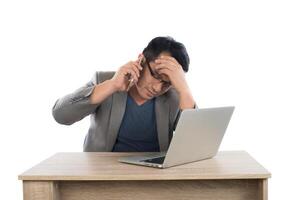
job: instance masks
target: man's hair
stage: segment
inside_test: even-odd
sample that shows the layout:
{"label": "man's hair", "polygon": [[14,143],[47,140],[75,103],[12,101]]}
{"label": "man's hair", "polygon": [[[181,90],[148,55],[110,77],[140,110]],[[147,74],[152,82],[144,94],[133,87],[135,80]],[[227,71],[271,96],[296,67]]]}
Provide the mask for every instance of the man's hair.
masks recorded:
{"label": "man's hair", "polygon": [[185,47],[182,43],[175,41],[172,37],[168,36],[166,37],[157,37],[151,40],[147,46],[143,51],[143,54],[146,59],[148,63],[155,60],[159,55],[160,53],[165,52],[169,52],[177,61],[182,67],[185,72],[188,72],[190,60],[187,52]]}

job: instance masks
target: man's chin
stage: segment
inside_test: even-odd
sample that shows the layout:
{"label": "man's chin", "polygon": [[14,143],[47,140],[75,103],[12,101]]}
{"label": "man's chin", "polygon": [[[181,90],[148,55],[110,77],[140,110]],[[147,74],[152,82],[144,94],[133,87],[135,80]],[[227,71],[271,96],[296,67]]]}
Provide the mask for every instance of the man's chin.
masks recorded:
{"label": "man's chin", "polygon": [[139,96],[141,97],[141,98],[145,100],[149,100],[153,98],[153,97],[146,95],[148,94],[144,94]]}
{"label": "man's chin", "polygon": [[155,97],[155,96],[146,90],[141,91],[139,93],[140,97],[141,97],[146,100],[149,100]]}
{"label": "man's chin", "polygon": [[153,98],[153,96],[150,96],[146,95],[142,97],[145,98],[143,99],[149,100]]}
{"label": "man's chin", "polygon": [[146,99],[151,99],[155,97],[155,96],[147,91],[146,91],[144,96],[145,96]]}

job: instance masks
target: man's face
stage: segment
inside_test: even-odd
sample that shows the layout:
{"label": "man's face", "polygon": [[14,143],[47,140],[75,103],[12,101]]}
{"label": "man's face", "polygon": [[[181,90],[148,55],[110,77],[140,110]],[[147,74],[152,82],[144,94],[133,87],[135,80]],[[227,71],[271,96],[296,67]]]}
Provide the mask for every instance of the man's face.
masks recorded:
{"label": "man's face", "polygon": [[[137,84],[137,90],[140,96],[145,99],[151,99],[157,96],[159,96],[165,93],[171,88],[171,84],[169,79],[167,75],[163,74],[159,74],[155,69],[156,64],[153,60],[149,63],[148,64],[145,60],[141,65],[142,65],[143,69],[139,80]],[[166,55],[170,56],[170,53],[166,52],[162,52],[158,57],[162,55]]]}

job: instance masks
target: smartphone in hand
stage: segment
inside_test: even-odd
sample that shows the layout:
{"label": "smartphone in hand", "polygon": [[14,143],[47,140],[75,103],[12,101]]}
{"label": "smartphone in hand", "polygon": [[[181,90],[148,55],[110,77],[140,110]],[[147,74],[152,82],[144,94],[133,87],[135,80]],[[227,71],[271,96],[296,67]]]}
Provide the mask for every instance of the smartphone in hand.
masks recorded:
{"label": "smartphone in hand", "polygon": [[[129,81],[127,89],[128,92],[130,88],[135,84],[133,76],[132,78],[130,74],[129,77]],[[139,65],[141,65],[143,58],[143,57],[142,55],[139,59],[139,63],[138,61]]]}

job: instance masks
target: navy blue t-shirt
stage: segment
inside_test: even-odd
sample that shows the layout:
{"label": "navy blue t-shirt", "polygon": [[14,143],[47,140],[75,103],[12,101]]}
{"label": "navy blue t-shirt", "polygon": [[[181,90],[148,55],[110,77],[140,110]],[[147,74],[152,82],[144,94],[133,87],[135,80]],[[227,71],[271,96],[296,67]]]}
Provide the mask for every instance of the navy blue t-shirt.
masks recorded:
{"label": "navy blue t-shirt", "polygon": [[115,152],[158,152],[160,151],[157,134],[156,118],[155,111],[155,98],[147,101],[143,104],[139,106],[129,94],[127,98],[126,108],[120,128],[118,134],[115,144],[112,151]]}

